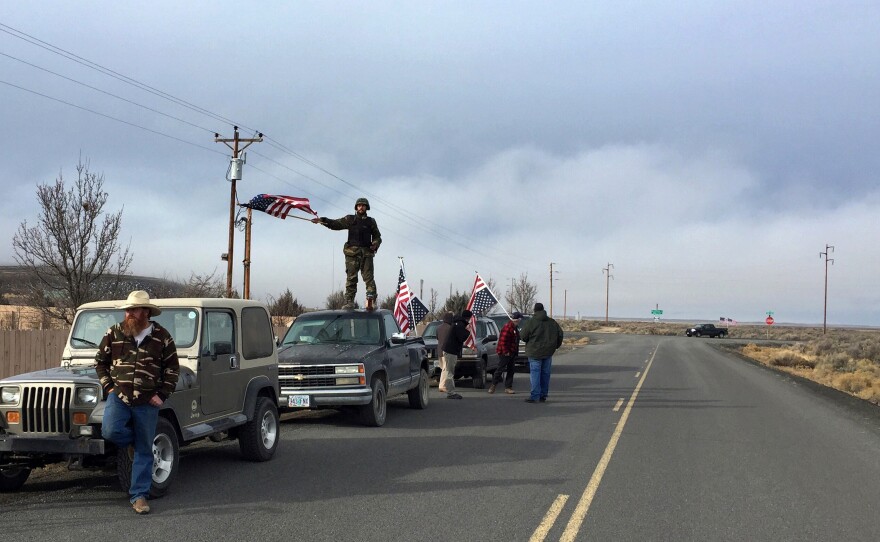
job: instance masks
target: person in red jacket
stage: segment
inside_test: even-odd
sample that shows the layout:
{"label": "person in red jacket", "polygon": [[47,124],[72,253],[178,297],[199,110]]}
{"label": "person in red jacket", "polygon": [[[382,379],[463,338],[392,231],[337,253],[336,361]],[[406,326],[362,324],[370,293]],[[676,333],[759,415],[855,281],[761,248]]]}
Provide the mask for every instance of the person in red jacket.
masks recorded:
{"label": "person in red jacket", "polygon": [[516,311],[511,314],[511,319],[501,328],[496,350],[499,356],[499,363],[498,367],[494,373],[492,382],[487,393],[494,394],[497,385],[502,381],[502,376],[506,371],[505,384],[505,392],[508,394],[515,394],[512,386],[514,374],[515,362],[518,354],[520,338],[518,327],[523,315],[520,312]]}

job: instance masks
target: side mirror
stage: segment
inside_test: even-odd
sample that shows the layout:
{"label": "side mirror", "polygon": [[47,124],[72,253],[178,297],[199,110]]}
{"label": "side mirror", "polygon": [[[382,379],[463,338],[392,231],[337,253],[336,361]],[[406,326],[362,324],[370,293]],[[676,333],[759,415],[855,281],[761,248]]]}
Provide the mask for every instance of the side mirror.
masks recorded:
{"label": "side mirror", "polygon": [[483,344],[499,340],[497,339],[499,338],[495,335],[490,335],[486,337],[482,340]]}
{"label": "side mirror", "polygon": [[405,343],[406,339],[406,335],[403,333],[399,332],[397,333],[393,333],[390,340],[392,344],[401,344]]}

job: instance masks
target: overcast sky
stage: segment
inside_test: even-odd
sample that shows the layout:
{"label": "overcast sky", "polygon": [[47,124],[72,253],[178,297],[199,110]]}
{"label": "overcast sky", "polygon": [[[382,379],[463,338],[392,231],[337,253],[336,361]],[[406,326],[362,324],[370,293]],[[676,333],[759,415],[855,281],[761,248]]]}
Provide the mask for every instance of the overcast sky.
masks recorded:
{"label": "overcast sky", "polygon": [[[356,197],[368,196],[384,240],[375,262],[380,299],[394,292],[401,255],[412,287],[426,299],[436,289],[441,304],[452,290],[470,293],[476,270],[502,294],[512,278],[525,274],[538,286],[538,300],[550,305],[550,263],[554,261],[553,303],[556,315],[605,316],[607,266],[611,263],[610,317],[648,317],[656,305],[673,319],[762,321],[769,310],[779,322],[822,323],[825,244],[834,245],[828,279],[828,324],[880,325],[880,187],[880,3],[866,1],[490,2],[233,2],[223,0],[138,4],[88,1],[5,2],[0,10],[0,102],[3,158],[0,164],[0,264],[14,264],[12,238],[20,223],[37,220],[36,185],[74,177],[80,155],[105,179],[110,211],[123,208],[124,240],[132,245],[134,274],[188,278],[192,272],[225,274],[230,185],[225,179],[230,153],[212,134],[231,137],[236,122],[245,138],[260,130],[268,139],[249,148],[238,198],[243,202],[260,193],[308,197],[318,214],[335,218],[351,213]],[[342,246],[346,235],[304,221],[254,214],[251,283],[253,297],[277,296],[287,288],[305,305],[322,307],[329,293],[344,286]],[[237,231],[234,282],[241,290],[243,235]],[[117,73],[115,78],[90,67],[96,65]]]}

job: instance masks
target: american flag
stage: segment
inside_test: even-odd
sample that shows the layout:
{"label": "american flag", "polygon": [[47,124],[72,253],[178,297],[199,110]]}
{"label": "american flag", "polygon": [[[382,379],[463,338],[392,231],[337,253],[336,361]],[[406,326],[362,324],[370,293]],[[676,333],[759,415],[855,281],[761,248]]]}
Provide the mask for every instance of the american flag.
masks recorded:
{"label": "american flag", "polygon": [[253,208],[255,210],[262,211],[273,216],[285,219],[292,209],[299,209],[318,217],[317,213],[311,209],[309,200],[305,198],[277,195],[260,194],[254,197],[249,203],[241,206]]}
{"label": "american flag", "polygon": [[468,338],[465,342],[465,346],[471,348],[475,348],[476,317],[485,314],[491,307],[495,305],[498,301],[489,288],[477,273],[472,293],[466,308],[473,313],[473,315],[468,326],[470,333]]}
{"label": "american flag", "polygon": [[418,297],[413,294],[410,301],[410,313],[412,317],[413,325],[420,323],[426,317],[428,313],[428,309],[421,301]]}
{"label": "american flag", "polygon": [[413,327],[412,317],[410,305],[410,300],[411,296],[409,288],[405,278],[403,266],[401,262],[398,283],[398,289],[394,304],[393,315],[399,326],[401,332],[408,333]]}

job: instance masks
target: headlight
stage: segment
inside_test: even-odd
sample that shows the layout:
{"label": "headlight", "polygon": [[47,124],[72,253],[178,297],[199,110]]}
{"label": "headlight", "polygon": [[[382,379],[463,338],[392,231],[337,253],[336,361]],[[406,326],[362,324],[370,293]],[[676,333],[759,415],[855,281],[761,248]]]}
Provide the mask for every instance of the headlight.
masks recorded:
{"label": "headlight", "polygon": [[99,399],[98,388],[94,387],[82,387],[77,389],[76,396],[76,400],[77,404],[86,405],[96,405]]}
{"label": "headlight", "polygon": [[0,403],[7,404],[17,404],[20,399],[20,387],[4,387],[0,389]]}
{"label": "headlight", "polygon": [[335,367],[335,374],[355,374],[364,373],[364,368],[362,364],[357,365],[353,365],[339,366]]}

